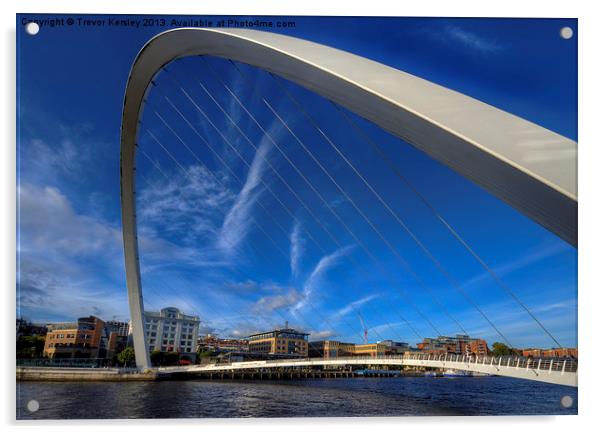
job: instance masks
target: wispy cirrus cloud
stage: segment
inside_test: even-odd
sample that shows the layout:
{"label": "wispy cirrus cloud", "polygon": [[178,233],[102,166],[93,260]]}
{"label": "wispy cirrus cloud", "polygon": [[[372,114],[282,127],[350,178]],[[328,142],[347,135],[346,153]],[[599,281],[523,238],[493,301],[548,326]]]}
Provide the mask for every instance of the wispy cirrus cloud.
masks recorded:
{"label": "wispy cirrus cloud", "polygon": [[401,321],[395,321],[391,322],[382,323],[369,328],[369,335],[375,335],[377,336],[390,334],[392,329],[394,330],[401,329],[403,334],[401,335],[402,341],[407,342],[413,342],[416,338],[408,328],[406,323]]}
{"label": "wispy cirrus cloud", "polygon": [[137,199],[137,211],[139,224],[143,232],[158,232],[182,241],[186,243],[195,243],[200,239],[212,239],[216,237],[219,231],[219,222],[224,209],[234,201],[235,196],[220,179],[220,173],[210,173],[205,166],[198,165],[192,165],[186,168],[186,173],[177,167],[175,172],[152,178],[146,177],[139,191]]}
{"label": "wispy cirrus cloud", "polygon": [[[89,178],[97,174],[98,168],[104,166],[104,162],[99,162],[99,150],[109,145],[101,140],[96,136],[92,136],[92,129],[90,125],[81,124],[75,125],[67,125],[48,115],[37,113],[35,117],[23,123],[37,125],[29,138],[20,142],[18,146],[20,178],[30,183],[35,182],[39,184],[57,184],[64,180],[71,182],[85,175]],[[39,130],[46,130],[48,125],[53,125],[52,134],[41,134]]]}
{"label": "wispy cirrus cloud", "polygon": [[[525,268],[539,262],[562,253],[570,251],[571,248],[562,242],[558,241],[558,242],[545,245],[523,255],[517,256],[514,260],[504,263],[493,268],[493,271],[500,276],[506,275]],[[489,279],[492,279],[489,272],[485,271],[469,279],[463,283],[464,288],[480,284]]]}
{"label": "wispy cirrus cloud", "polygon": [[310,273],[303,286],[302,296],[298,302],[294,306],[293,311],[298,311],[305,307],[309,299],[317,288],[324,275],[332,268],[339,263],[340,259],[348,254],[353,247],[351,246],[347,246],[338,249],[334,252],[321,258]]}
{"label": "wispy cirrus cloud", "polygon": [[218,247],[224,252],[228,254],[233,253],[238,245],[246,236],[250,228],[251,215],[253,207],[261,195],[262,190],[260,187],[265,166],[266,159],[270,150],[270,144],[265,138],[258,147],[248,171],[245,183],[236,197],[232,206],[226,214],[218,236],[217,243]]}
{"label": "wispy cirrus cloud", "polygon": [[353,301],[348,304],[334,313],[334,319],[338,319],[343,317],[347,315],[352,312],[356,312],[362,306],[379,297],[379,294],[372,294]]}
{"label": "wispy cirrus cloud", "polygon": [[432,28],[427,31],[425,30],[421,31],[422,34],[457,51],[470,56],[486,56],[506,50],[508,47],[497,39],[483,35],[475,31],[456,25],[447,25],[437,29]]}
{"label": "wispy cirrus cloud", "polygon": [[312,330],[308,332],[310,335],[312,341],[315,340],[331,339],[339,335],[336,331],[332,330]]}
{"label": "wispy cirrus cloud", "polygon": [[[542,346],[555,345],[545,331],[519,306],[511,298],[480,305],[480,307],[509,340],[511,344],[520,347],[525,341],[540,342]],[[532,300],[522,300],[530,305],[530,310],[541,323],[564,345],[570,346],[575,345],[566,341],[571,333],[566,324],[574,324],[576,328],[577,306],[576,299],[557,298],[550,293],[550,299],[541,304],[528,303]],[[466,328],[470,335],[482,337],[490,342],[501,341],[502,339],[492,327],[477,314],[474,309],[467,309],[456,313],[456,317]]]}
{"label": "wispy cirrus cloud", "polygon": [[34,165],[46,175],[49,175],[51,171],[60,174],[64,175],[81,166],[84,161],[85,154],[80,154],[73,140],[65,138],[52,145],[45,140],[37,138],[23,145],[24,158],[27,158],[30,166]]}
{"label": "wispy cirrus cloud", "polygon": [[272,312],[281,309],[287,309],[294,306],[302,299],[303,295],[295,288],[288,288],[285,293],[261,297],[253,306],[252,310],[257,313],[266,312]]}
{"label": "wispy cirrus cloud", "polygon": [[447,36],[451,38],[453,41],[458,42],[468,48],[470,48],[484,54],[494,53],[502,50],[505,48],[503,44],[496,40],[482,36],[475,32],[470,31],[457,26],[447,26],[444,30]]}
{"label": "wispy cirrus cloud", "polygon": [[299,220],[295,220],[294,224],[289,237],[290,241],[290,266],[291,272],[294,277],[298,276],[301,257],[303,255],[304,247],[304,241],[301,235],[300,223]]}
{"label": "wispy cirrus cloud", "polygon": [[577,307],[577,299],[568,299],[566,300],[540,305],[532,309],[532,312],[539,314],[553,311],[574,310],[576,313]]}
{"label": "wispy cirrus cloud", "polygon": [[[536,346],[543,348],[551,348],[556,346],[555,342],[548,337],[541,329],[535,326],[532,320],[528,319],[523,317],[514,319],[505,323],[501,329],[508,338],[513,346],[519,348],[531,347],[535,346],[532,342],[540,342]],[[572,347],[577,346],[576,332],[566,325],[569,324],[575,324],[576,330],[576,310],[573,315],[560,314],[548,316],[544,318],[546,327],[552,334],[563,346]],[[470,331],[471,335],[482,337],[491,343],[503,340],[496,334],[494,330],[486,327],[471,329]]]}
{"label": "wispy cirrus cloud", "polygon": [[280,293],[286,290],[288,288],[272,281],[260,282],[250,279],[242,281],[230,282],[224,284],[224,287],[238,294],[261,293]]}

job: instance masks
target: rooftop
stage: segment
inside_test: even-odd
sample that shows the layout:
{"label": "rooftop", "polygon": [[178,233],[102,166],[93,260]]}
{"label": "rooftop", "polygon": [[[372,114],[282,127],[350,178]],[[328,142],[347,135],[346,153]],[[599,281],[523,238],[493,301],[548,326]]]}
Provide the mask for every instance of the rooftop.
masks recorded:
{"label": "rooftop", "polygon": [[274,329],[274,330],[257,333],[248,336],[248,338],[250,338],[255,337],[267,334],[278,333],[287,333],[301,335],[305,336],[309,336],[309,333],[301,332],[294,329],[288,328],[285,328],[281,329]]}

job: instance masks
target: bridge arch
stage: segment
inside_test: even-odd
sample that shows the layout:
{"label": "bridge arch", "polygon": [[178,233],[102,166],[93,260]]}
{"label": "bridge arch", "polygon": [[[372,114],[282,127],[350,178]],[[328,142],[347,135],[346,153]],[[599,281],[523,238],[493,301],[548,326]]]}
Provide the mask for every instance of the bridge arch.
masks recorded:
{"label": "bridge arch", "polygon": [[350,53],[304,40],[278,34],[244,29],[221,29],[183,28],[164,32],[151,39],[140,51],[131,69],[125,93],[121,130],[121,204],[127,286],[137,367],[148,368],[150,363],[146,341],[139,265],[135,200],[135,150],[138,134],[139,118],[154,77],[163,66],[178,58],[196,55],[208,55],[240,61],[263,69],[285,78],[321,95],[371,121],[476,183],[574,246],[577,242],[576,143],[549,130],[462,94],[387,66]]}

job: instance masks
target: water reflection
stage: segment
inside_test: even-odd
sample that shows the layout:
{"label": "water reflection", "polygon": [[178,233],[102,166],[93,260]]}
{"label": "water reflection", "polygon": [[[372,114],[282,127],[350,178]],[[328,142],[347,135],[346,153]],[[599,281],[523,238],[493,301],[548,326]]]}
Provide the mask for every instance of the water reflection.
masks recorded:
{"label": "water reflection", "polygon": [[[17,384],[17,418],[22,419],[143,418],[262,417],[342,416],[467,415],[518,415],[577,414],[577,389],[499,377],[484,377],[447,379],[406,377],[394,378],[317,379],[263,382],[219,381],[180,381],[109,383],[63,383],[23,382]],[[27,403],[33,399],[39,401],[39,409],[33,413],[27,411]],[[564,396],[571,396],[573,404],[569,409],[559,403]]]}

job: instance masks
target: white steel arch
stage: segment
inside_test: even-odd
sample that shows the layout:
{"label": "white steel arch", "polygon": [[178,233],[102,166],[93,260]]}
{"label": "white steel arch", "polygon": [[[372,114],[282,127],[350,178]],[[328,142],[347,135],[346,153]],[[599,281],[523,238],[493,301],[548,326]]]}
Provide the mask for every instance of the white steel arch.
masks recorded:
{"label": "white steel arch", "polygon": [[140,280],[135,204],[135,148],[137,141],[139,117],[153,78],[162,67],[175,59],[195,55],[210,55],[247,63],[281,76],[323,96],[373,122],[473,181],[571,244],[577,246],[577,192],[576,177],[577,143],[535,124],[462,94],[379,63],[339,50],[304,40],[273,33],[242,29],[219,29],[183,28],[164,32],[151,39],[139,53],[132,67],[126,89],[121,130],[121,203],[127,285],[137,365],[141,368],[149,368],[150,362],[145,338],[143,304]]}

